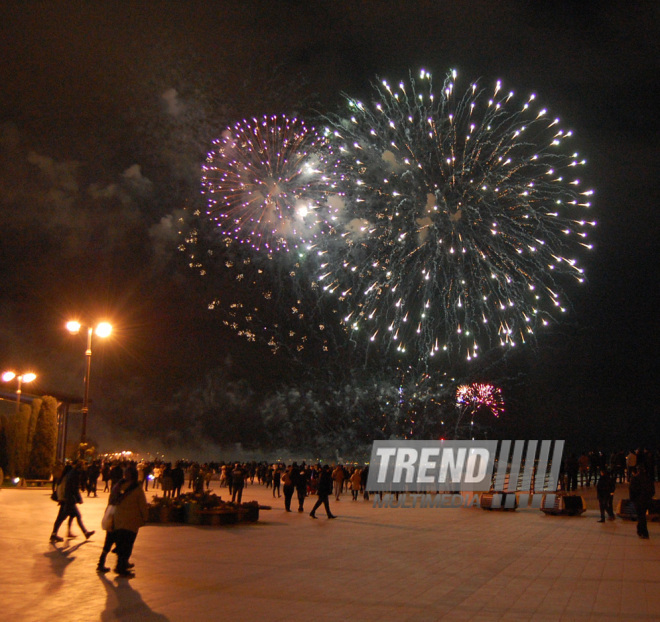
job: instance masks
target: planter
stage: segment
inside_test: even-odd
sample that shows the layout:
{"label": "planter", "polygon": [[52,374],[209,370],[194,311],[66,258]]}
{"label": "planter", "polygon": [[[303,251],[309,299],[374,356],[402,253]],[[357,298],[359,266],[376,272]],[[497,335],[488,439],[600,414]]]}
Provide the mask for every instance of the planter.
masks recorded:
{"label": "planter", "polygon": [[240,507],[238,514],[238,522],[257,522],[259,518],[259,506],[250,506],[246,507]]}
{"label": "planter", "polygon": [[480,508],[487,510],[514,511],[518,506],[517,498],[514,492],[488,492],[482,494],[480,498]]}
{"label": "planter", "polygon": [[169,521],[175,523],[185,523],[185,514],[183,506],[174,506],[170,508],[170,514]]}
{"label": "planter", "polygon": [[621,499],[617,505],[616,515],[625,520],[637,521],[637,515],[636,510],[634,505],[630,499]]}
{"label": "planter", "polygon": [[148,512],[147,523],[160,523],[164,521],[162,521],[161,506],[148,506]]}
{"label": "planter", "polygon": [[541,511],[550,515],[559,515],[576,516],[580,515],[586,511],[586,504],[582,495],[567,495],[555,493],[553,502],[548,503],[548,497],[552,498],[552,495],[543,495],[541,507]]}
{"label": "planter", "polygon": [[187,524],[197,525],[201,524],[201,517],[199,504],[195,503],[185,503],[183,507],[184,509],[184,522]]}
{"label": "planter", "polygon": [[234,524],[238,522],[238,512],[229,510],[204,510],[200,511],[201,524],[206,525],[215,526],[231,524]]}
{"label": "planter", "polygon": [[660,521],[660,499],[652,499],[648,511],[647,515],[649,521]]}

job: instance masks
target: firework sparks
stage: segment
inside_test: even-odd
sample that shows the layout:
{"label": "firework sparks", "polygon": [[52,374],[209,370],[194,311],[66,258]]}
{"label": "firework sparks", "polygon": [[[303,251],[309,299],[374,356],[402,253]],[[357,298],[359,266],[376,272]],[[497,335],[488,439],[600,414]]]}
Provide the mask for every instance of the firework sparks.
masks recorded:
{"label": "firework sparks", "polygon": [[385,82],[375,86],[374,102],[367,104],[348,98],[349,116],[331,117],[324,133],[330,147],[336,200],[342,201],[340,235],[328,240],[333,245],[342,240],[342,252],[329,248],[321,258],[319,281],[324,293],[333,294],[349,308],[343,319],[348,328],[366,332],[368,338],[402,354],[409,350],[424,361],[442,351],[471,360],[496,345],[511,347],[534,339],[537,331],[559,317],[569,308],[563,290],[568,278],[583,283],[585,276],[578,260],[580,252],[591,248],[587,231],[597,223],[587,218],[592,190],[584,188],[578,174],[586,161],[570,147],[573,135],[532,96],[520,99],[497,82],[491,90],[472,83],[462,95],[458,91],[455,71],[448,75],[439,93],[434,93],[430,74],[425,71],[394,88]]}
{"label": "firework sparks", "polygon": [[259,251],[270,253],[283,250],[287,251],[311,243],[326,230],[326,216],[322,214],[327,180],[323,173],[322,146],[325,141],[300,119],[274,116],[236,123],[233,127],[226,129],[221,138],[215,141],[202,170],[202,190],[207,199],[207,214],[224,234]]}
{"label": "firework sparks", "polygon": [[474,414],[481,409],[488,409],[495,417],[499,417],[504,411],[504,404],[501,391],[502,390],[490,384],[480,383],[459,385],[456,390],[456,404],[458,409],[465,413],[469,411]]}
{"label": "firework sparks", "polygon": [[456,390],[456,405],[458,412],[454,433],[455,438],[458,438],[462,422],[466,414],[469,414],[470,420],[469,435],[472,436],[474,432],[475,417],[477,413],[486,410],[490,411],[495,417],[499,417],[504,411],[504,403],[501,390],[493,385],[484,383],[473,383],[471,384],[459,385]]}

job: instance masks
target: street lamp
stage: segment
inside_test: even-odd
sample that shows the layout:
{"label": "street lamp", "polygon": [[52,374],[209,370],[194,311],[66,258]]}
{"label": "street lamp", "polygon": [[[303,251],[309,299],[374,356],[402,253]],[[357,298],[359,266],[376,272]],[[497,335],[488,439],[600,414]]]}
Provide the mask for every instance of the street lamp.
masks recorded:
{"label": "street lamp", "polygon": [[22,384],[31,382],[37,378],[36,374],[30,372],[17,375],[14,371],[5,371],[2,375],[3,382],[9,382],[15,378],[17,379],[17,390],[16,409],[17,415],[20,411],[20,401],[22,390]]}
{"label": "street lamp", "polygon": [[[86,364],[86,372],[84,380],[84,393],[82,411],[81,445],[86,442],[86,433],[88,409],[89,384],[90,380],[92,345],[92,337],[93,333],[102,338],[108,337],[112,331],[112,326],[106,322],[101,322],[96,327],[86,326],[87,333]],[[83,327],[78,321],[69,321],[66,325],[67,330],[72,334],[78,334]]]}

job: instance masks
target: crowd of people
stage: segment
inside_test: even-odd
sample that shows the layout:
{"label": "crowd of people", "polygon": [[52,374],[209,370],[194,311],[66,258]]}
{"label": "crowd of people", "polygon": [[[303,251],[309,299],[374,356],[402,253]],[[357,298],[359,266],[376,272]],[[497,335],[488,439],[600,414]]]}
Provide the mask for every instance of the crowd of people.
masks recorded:
{"label": "crowd of people", "polygon": [[638,470],[643,468],[649,477],[654,481],[660,481],[660,454],[656,451],[644,448],[627,451],[621,450],[608,453],[598,450],[582,452],[579,456],[575,453],[568,455],[562,462],[561,475],[559,485],[560,489],[567,491],[576,491],[578,487],[589,487],[596,484],[602,470],[606,470],[616,483],[630,483],[632,477]]}
{"label": "crowd of people", "polygon": [[[147,502],[145,493],[150,490],[175,499],[185,492],[203,493],[210,490],[212,482],[217,482],[220,489],[226,488],[233,503],[241,503],[244,487],[257,483],[272,491],[273,498],[283,498],[284,510],[291,513],[295,494],[298,512],[303,512],[306,499],[311,496],[318,497],[309,515],[316,520],[316,510],[323,506],[329,519],[337,518],[330,509],[330,501],[369,499],[367,484],[369,467],[299,463],[235,462],[203,463],[180,461],[174,464],[162,462],[127,462],[108,460],[96,460],[90,463],[80,461],[63,466],[53,477],[53,499],[57,501],[59,508],[50,538],[52,544],[64,540],[57,532],[68,518],[68,537],[76,537],[71,528],[75,519],[86,540],[96,532],[85,528],[78,505],[82,503],[82,494],[97,497],[100,477],[104,492],[109,492],[105,541],[96,571],[104,573],[111,569],[105,565],[108,552],[117,553],[115,572],[121,576],[133,577],[133,566],[130,559],[139,528],[147,522]],[[626,483],[638,517],[637,532],[640,538],[649,538],[645,514],[655,494],[655,483],[660,477],[658,452],[641,449],[627,452],[617,451],[608,455],[601,451],[582,452],[579,456],[573,453],[563,459],[560,471],[559,491],[574,492],[581,488],[595,487],[600,507],[600,521],[614,520],[613,497],[617,484]]]}

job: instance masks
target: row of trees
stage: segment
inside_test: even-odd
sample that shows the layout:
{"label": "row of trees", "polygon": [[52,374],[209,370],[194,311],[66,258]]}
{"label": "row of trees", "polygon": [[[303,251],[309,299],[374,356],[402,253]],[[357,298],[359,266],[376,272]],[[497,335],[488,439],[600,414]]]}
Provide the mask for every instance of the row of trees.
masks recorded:
{"label": "row of trees", "polygon": [[11,477],[17,476],[32,479],[49,479],[55,461],[57,438],[57,400],[49,395],[35,400],[30,404],[21,404],[19,410],[10,414],[0,412],[0,466]]}
{"label": "row of trees", "polygon": [[[283,448],[298,454],[328,457],[368,455],[373,441],[399,438],[418,439],[456,438],[460,414],[456,404],[456,379],[433,379],[429,376],[384,373],[377,369],[349,370],[340,377],[317,370],[312,374],[291,374],[290,379],[268,388],[258,386],[236,370],[230,356],[221,366],[208,370],[196,384],[183,386],[158,412],[159,437],[170,447],[181,447],[195,441],[226,447],[239,443],[245,449],[269,452]],[[473,434],[482,438],[490,432],[484,428],[496,424],[492,412],[475,412],[477,417],[465,417],[469,429],[459,430],[461,439]],[[151,416],[133,422],[135,432],[153,438],[153,428],[148,428]]]}

